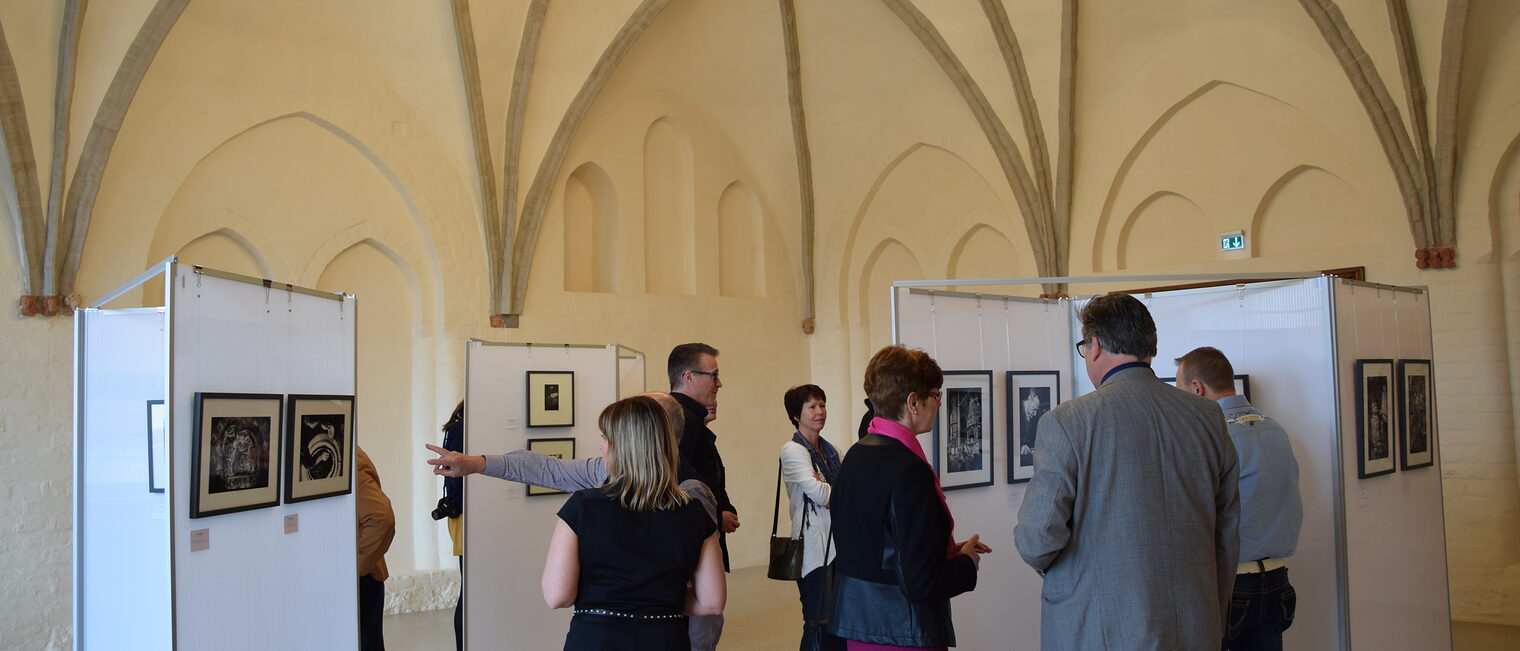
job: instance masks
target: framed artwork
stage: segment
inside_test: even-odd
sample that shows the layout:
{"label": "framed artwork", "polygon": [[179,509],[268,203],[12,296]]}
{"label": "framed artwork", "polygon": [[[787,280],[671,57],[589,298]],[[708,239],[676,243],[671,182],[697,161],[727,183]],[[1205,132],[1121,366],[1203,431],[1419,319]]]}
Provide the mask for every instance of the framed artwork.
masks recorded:
{"label": "framed artwork", "polygon": [[570,371],[528,371],[526,378],[527,427],[569,427],[574,425],[574,408],[575,404],[574,373]]}
{"label": "framed artwork", "polygon": [[166,436],[167,414],[165,400],[148,400],[147,404],[148,466],[148,490],[152,493],[165,493],[168,482],[169,465],[168,454],[168,444]]}
{"label": "framed artwork", "polygon": [[275,394],[197,393],[195,397],[191,471],[190,518],[199,518],[274,506],[279,502],[278,470],[283,396]]}
{"label": "framed artwork", "polygon": [[1433,450],[1435,444],[1436,426],[1433,379],[1431,373],[1431,361],[1424,359],[1410,359],[1398,361],[1400,420],[1400,469],[1405,470],[1432,466],[1434,461]]}
{"label": "framed artwork", "polygon": [[943,490],[949,490],[991,485],[993,481],[993,424],[992,371],[945,371],[939,411],[932,430],[935,464]]}
{"label": "framed artwork", "polygon": [[1392,360],[1384,359],[1355,360],[1356,431],[1358,455],[1358,478],[1367,478],[1395,472],[1393,454],[1393,418],[1395,414],[1394,365]]}
{"label": "framed artwork", "polygon": [[1061,401],[1059,371],[1007,371],[1006,375],[1005,400],[1007,411],[1007,479],[1008,483],[1020,483],[1028,481],[1033,475],[1033,453],[1036,443],[1037,428],[1041,417]]}
{"label": "framed artwork", "polygon": [[286,398],[284,461],[284,500],[286,504],[347,494],[351,493],[355,455],[354,408],[354,395],[291,395]]}
{"label": "framed artwork", "polygon": [[[527,443],[528,451],[561,460],[573,460],[575,456],[575,438],[547,438],[545,439],[529,439]],[[527,496],[538,496],[564,494],[566,492],[528,484],[526,488]]]}
{"label": "framed artwork", "polygon": [[[1243,396],[1248,402],[1252,401],[1249,376],[1248,374],[1238,374],[1233,376],[1234,384],[1234,389],[1237,394]],[[1176,385],[1176,377],[1165,377],[1159,379],[1168,384]]]}

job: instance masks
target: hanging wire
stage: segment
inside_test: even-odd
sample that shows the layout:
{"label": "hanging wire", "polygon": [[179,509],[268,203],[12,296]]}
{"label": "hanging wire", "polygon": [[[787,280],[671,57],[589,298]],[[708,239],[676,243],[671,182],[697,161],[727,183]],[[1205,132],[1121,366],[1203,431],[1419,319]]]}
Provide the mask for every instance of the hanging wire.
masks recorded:
{"label": "hanging wire", "polygon": [[983,310],[982,303],[982,295],[978,293],[975,297],[977,313],[978,337],[978,345],[980,362],[979,368],[987,368],[986,359],[986,349],[984,335]]}
{"label": "hanging wire", "polygon": [[1002,302],[1004,315],[1005,347],[1005,353],[1007,364],[1006,370],[1012,370],[1011,326],[1011,318],[1009,308],[1009,301],[1007,297],[1003,297]]}
{"label": "hanging wire", "polygon": [[939,356],[937,348],[938,341],[937,332],[937,315],[935,299],[935,294],[933,290],[928,290],[929,296],[929,307],[931,331],[931,356],[937,359]]}

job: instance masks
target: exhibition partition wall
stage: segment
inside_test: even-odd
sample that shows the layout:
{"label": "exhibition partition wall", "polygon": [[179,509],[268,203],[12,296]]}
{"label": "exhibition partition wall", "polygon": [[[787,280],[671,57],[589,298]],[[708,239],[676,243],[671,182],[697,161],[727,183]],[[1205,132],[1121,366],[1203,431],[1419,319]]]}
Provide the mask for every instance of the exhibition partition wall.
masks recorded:
{"label": "exhibition partition wall", "polygon": [[[177,263],[172,257],[80,312],[76,332],[75,624],[78,649],[329,649],[357,647],[357,611],[354,476],[355,302],[352,296],[317,291]],[[116,310],[101,308],[147,280],[164,278],[165,307]]]}
{"label": "exhibition partition wall", "polygon": [[619,346],[618,363],[618,398],[621,399],[642,393],[647,391],[646,368],[646,356],[641,352],[625,346]]}
{"label": "exhibition partition wall", "polygon": [[[643,377],[634,379],[631,369],[643,367],[642,354],[618,345],[590,345],[495,343],[471,339],[466,343],[465,448],[468,454],[503,453],[523,448],[566,459],[584,459],[599,456],[600,432],[596,421],[604,407],[622,396],[643,392]],[[463,575],[465,648],[474,650],[509,648],[536,649],[560,648],[569,625],[570,609],[550,610],[543,601],[540,580],[551,534],[566,494],[473,474],[466,478],[464,510],[465,557]]]}
{"label": "exhibition partition wall", "polygon": [[[1234,363],[1240,386],[1248,383],[1251,401],[1286,427],[1299,462],[1304,521],[1297,552],[1289,562],[1298,598],[1297,620],[1283,638],[1289,648],[1450,649],[1444,541],[1433,403],[1423,408],[1429,419],[1423,455],[1408,462],[1432,466],[1358,480],[1356,359],[1393,360],[1375,370],[1395,369],[1384,381],[1367,380],[1392,399],[1403,383],[1435,394],[1425,361],[1430,360],[1429,309],[1420,290],[1372,286],[1328,277],[1308,278],[1140,294],[1158,326],[1158,355],[1152,364],[1159,377],[1175,375],[1173,359],[1200,345],[1219,347]],[[1038,648],[1041,580],[1018,557],[1011,537],[1028,472],[1017,448],[1026,411],[1042,414],[1044,397],[1055,404],[1093,390],[1072,344],[1081,337],[1077,313],[1087,300],[1049,301],[927,289],[923,286],[1012,285],[1019,281],[914,281],[893,287],[898,341],[930,352],[946,371],[992,370],[992,486],[947,491],[961,538],[977,532],[998,551],[983,564],[976,593],[955,599],[957,634],[966,648]],[[1399,421],[1391,402],[1366,421],[1383,422],[1380,464],[1400,463],[1393,440]],[[1069,283],[1127,280],[1134,286],[1208,278],[1056,279]],[[1059,396],[1047,390],[1050,370],[1059,373]],[[929,435],[924,435],[925,450],[947,450]],[[960,376],[946,374],[947,395]],[[1401,376],[1399,360],[1411,361]]]}

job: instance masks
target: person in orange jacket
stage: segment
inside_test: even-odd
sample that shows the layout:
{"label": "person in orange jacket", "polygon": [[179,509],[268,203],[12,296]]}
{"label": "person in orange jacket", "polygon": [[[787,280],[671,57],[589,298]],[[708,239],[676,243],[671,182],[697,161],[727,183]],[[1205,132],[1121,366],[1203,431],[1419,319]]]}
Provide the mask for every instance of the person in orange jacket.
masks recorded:
{"label": "person in orange jacket", "polygon": [[383,630],[384,582],[389,576],[384,557],[395,535],[395,516],[389,499],[382,490],[376,467],[364,451],[356,446],[357,458],[356,489],[358,585],[359,597],[360,651],[384,651]]}

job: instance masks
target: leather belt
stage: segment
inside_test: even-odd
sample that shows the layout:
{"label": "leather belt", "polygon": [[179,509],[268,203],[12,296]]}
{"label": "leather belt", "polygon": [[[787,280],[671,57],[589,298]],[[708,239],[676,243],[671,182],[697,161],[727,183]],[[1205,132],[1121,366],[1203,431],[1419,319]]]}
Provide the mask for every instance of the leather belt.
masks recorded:
{"label": "leather belt", "polygon": [[1268,558],[1254,561],[1239,563],[1237,567],[1237,575],[1264,573],[1285,567],[1286,563],[1284,559],[1276,558]]}

